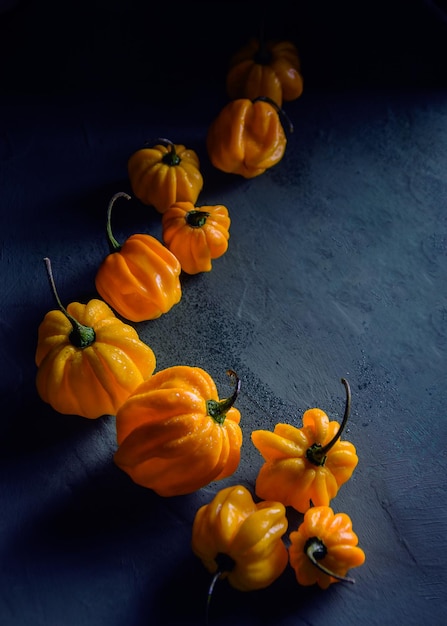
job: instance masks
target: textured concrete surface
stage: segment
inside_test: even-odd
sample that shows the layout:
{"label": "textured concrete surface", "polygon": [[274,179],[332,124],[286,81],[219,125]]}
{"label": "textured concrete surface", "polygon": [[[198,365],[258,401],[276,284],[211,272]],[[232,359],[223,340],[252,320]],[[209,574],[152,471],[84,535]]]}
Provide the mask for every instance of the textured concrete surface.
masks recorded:
{"label": "textured concrete surface", "polygon": [[[128,45],[137,22],[125,23],[126,10],[116,1],[105,14],[104,30],[92,37],[88,25],[101,23],[99,4],[95,4],[77,50],[64,45],[61,30],[52,39],[45,19],[32,29],[39,6],[28,2],[3,17],[3,46],[20,56],[1,67],[4,95],[0,104],[1,273],[0,342],[2,408],[1,423],[0,623],[4,626],[123,626],[203,624],[209,576],[189,548],[194,512],[223,486],[240,482],[252,490],[262,459],[250,441],[250,431],[284,421],[299,425],[305,409],[318,405],[334,419],[342,419],[344,397],[341,376],[351,381],[353,408],[347,435],[357,448],[360,463],[331,506],[350,515],[367,560],[355,571],[356,585],[334,585],[327,591],[298,587],[290,569],[266,591],[241,594],[223,583],[216,586],[209,624],[297,626],[303,624],[338,626],[444,623],[446,604],[446,443],[447,91],[438,51],[446,51],[446,30],[423,3],[410,3],[405,28],[393,39],[401,5],[385,21],[374,15],[371,30],[362,23],[365,39],[345,23],[346,6],[335,24],[304,2],[293,18],[276,21],[302,35],[302,21],[329,34],[318,46],[306,32],[303,49],[308,62],[309,87],[300,100],[284,106],[295,127],[282,163],[251,182],[215,171],[203,148],[207,126],[226,100],[217,72],[199,97],[195,87],[203,79],[195,73],[189,89],[169,75],[174,55],[150,64],[156,88],[110,84],[108,63],[95,88],[89,80],[101,66],[105,42],[121,80],[125,73],[127,47],[112,36],[106,25],[126,30]],[[134,484],[111,461],[116,445],[113,415],[94,421],[57,414],[36,396],[34,356],[38,325],[52,304],[42,258],[51,257],[61,299],[66,303],[96,297],[93,278],[106,250],[105,214],[109,198],[118,191],[130,191],[126,171],[127,157],[149,137],[165,136],[198,150],[205,182],[199,202],[227,205],[232,220],[229,250],[206,275],[182,276],[183,295],[180,303],[160,319],[135,325],[142,339],[155,350],[158,370],[177,364],[199,365],[212,374],[223,397],[231,390],[224,371],[232,367],[243,381],[239,402],[244,440],[241,463],[233,477],[188,496],[164,499]],[[160,215],[134,200],[114,215],[114,232],[119,241],[137,231],[161,236]],[[336,29],[347,36],[340,45],[346,62],[342,90],[333,78]],[[35,42],[45,33],[44,43],[25,64],[21,41],[24,32]],[[252,2],[244,5],[234,39],[242,38]],[[37,81],[34,70],[47,58],[56,59]],[[227,42],[215,53],[222,64],[232,46]],[[383,44],[374,60],[368,44],[374,39]],[[179,67],[187,66],[188,46],[185,42]],[[171,16],[172,31],[178,35],[181,23]],[[290,512],[291,531],[302,517]],[[162,38],[156,27],[151,53]],[[406,45],[417,38],[418,54]],[[225,12],[222,28],[234,18]],[[320,3],[333,18],[330,3]],[[347,54],[354,42],[358,54]],[[200,46],[191,44],[194,59]]]}

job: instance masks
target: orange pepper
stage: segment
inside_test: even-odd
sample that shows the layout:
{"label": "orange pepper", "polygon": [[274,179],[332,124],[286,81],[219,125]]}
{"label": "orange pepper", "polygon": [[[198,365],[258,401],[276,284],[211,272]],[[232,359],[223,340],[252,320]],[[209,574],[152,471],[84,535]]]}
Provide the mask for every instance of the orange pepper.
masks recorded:
{"label": "orange pepper", "polygon": [[180,279],[181,266],[179,260],[164,245],[151,235],[145,234],[132,234],[121,246],[113,236],[110,223],[112,207],[118,197],[131,198],[128,194],[120,192],[113,196],[109,204],[107,219],[107,229],[110,252],[101,263],[95,278],[96,289],[104,300],[123,317],[134,322],[156,319],[169,310],[180,301],[182,294]]}
{"label": "orange pepper", "polygon": [[281,575],[288,563],[288,553],[282,538],[287,530],[288,524],[285,507],[280,502],[263,502],[255,503],[250,493],[244,486],[238,485],[221,489],[209,504],[202,506],[197,512],[193,523],[192,536],[192,550],[210,572],[215,575],[213,582],[218,579],[226,579],[235,588],[241,591],[248,591],[265,588]]}
{"label": "orange pepper", "polygon": [[57,411],[64,414],[73,414],[92,419],[108,414],[114,415],[130,394],[145,380],[151,376],[155,368],[156,360],[152,349],[140,340],[135,329],[119,320],[105,303],[97,299],[92,299],[86,304],[71,302],[65,310],[61,303],[55,287],[49,259],[45,259],[52,289],[60,309],[48,312],[39,327],[35,360],[38,368],[36,382],[38,392],[42,400],[48,403]]}
{"label": "orange pepper", "polygon": [[287,41],[269,41],[265,42],[261,39],[253,38],[232,57],[226,79],[226,86],[228,94],[231,99],[244,98],[254,99],[260,96],[267,96],[276,102],[278,106],[282,106],[283,101],[290,101],[299,98],[303,91],[303,79],[298,51],[294,43]]}
{"label": "orange pepper", "polygon": [[246,178],[256,177],[275,165],[283,158],[286,148],[287,140],[280,118],[280,111],[274,102],[266,98],[260,98],[253,100],[241,98],[229,102],[220,112],[209,127],[206,140],[208,154],[213,166],[224,172],[241,175]]}
{"label": "orange pepper", "polygon": [[324,589],[328,588],[331,584],[339,581],[354,582],[351,578],[346,577],[348,570],[363,564],[365,560],[365,553],[358,545],[358,536],[353,532],[351,518],[345,513],[334,514],[333,510],[327,506],[312,507],[305,513],[303,521],[296,531],[290,533],[289,559],[291,565],[295,572],[298,583],[305,586],[316,584]]}
{"label": "orange pepper", "polygon": [[196,152],[180,144],[176,144],[166,139],[159,139],[160,143],[148,148],[143,148],[132,154],[128,161],[128,174],[132,190],[136,197],[145,204],[154,206],[158,212],[163,213],[176,201],[189,201],[195,203],[203,186],[203,179],[200,169],[200,163]]}
{"label": "orange pepper", "polygon": [[228,371],[237,380],[234,392],[229,399],[219,400],[215,383],[209,374],[200,367],[174,366],[158,372],[137,388],[119,410],[116,417],[118,449],[114,457],[115,463],[138,484],[153,490],[163,497],[190,493],[214,481],[230,476],[238,467],[242,442],[242,432],[239,425],[240,413],[233,405],[239,392],[240,382],[235,373]]}
{"label": "orange pepper", "polygon": [[201,272],[209,272],[212,268],[212,260],[220,257],[227,251],[228,247],[230,220],[227,207],[221,205],[196,207],[192,202],[176,202],[162,215],[162,237],[167,247],[179,260],[183,271],[189,274],[195,274]]}
{"label": "orange pepper", "polygon": [[303,513],[312,505],[328,505],[331,499],[335,497],[340,486],[349,480],[358,462],[356,450],[352,443],[340,440],[350,412],[351,396],[348,382],[343,378],[347,396],[344,416],[341,426],[335,421],[330,422],[328,416],[321,409],[315,408],[305,412],[303,418],[303,427],[299,429],[287,424],[278,423],[273,432],[262,430],[254,430],[251,436],[253,444],[259,450],[265,461],[256,479],[256,494],[262,499],[275,499]]}

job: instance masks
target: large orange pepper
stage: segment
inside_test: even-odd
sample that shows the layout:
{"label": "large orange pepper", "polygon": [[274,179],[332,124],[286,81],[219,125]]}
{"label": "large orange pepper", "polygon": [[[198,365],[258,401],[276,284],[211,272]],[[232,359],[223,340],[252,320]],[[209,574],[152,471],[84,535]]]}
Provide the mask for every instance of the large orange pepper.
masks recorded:
{"label": "large orange pepper", "polygon": [[339,581],[354,582],[351,578],[346,577],[348,570],[363,564],[365,560],[365,553],[358,545],[358,536],[353,532],[351,518],[345,513],[334,514],[333,510],[327,506],[312,507],[305,513],[303,521],[296,531],[291,532],[289,536],[290,541],[289,554],[290,563],[295,572],[298,583],[305,586],[316,584],[323,589],[328,588],[331,584]]}
{"label": "large orange pepper", "polygon": [[200,163],[196,152],[180,144],[176,144],[166,139],[159,139],[159,143],[151,147],[143,148],[132,154],[128,161],[128,174],[132,190],[136,197],[145,204],[154,206],[158,212],[163,213],[176,201],[189,201],[195,203],[203,186],[203,179],[200,169]]}
{"label": "large orange pepper", "polygon": [[238,467],[242,442],[242,433],[239,425],[241,413],[233,406],[241,384],[234,372],[228,371],[236,380],[235,391],[229,399],[219,400],[215,383],[209,374],[201,368],[179,365],[159,371],[136,389],[116,414],[116,424],[118,448],[114,457],[115,463],[132,478],[134,482],[155,491],[162,496],[172,496],[190,493],[214,481],[230,476]]}
{"label": "large orange pepper", "polygon": [[209,157],[213,165],[223,172],[241,175],[246,178],[256,177],[275,165],[284,157],[287,141],[280,117],[281,112],[275,103],[269,99],[263,98],[252,100],[245,97],[228,102],[211,124],[207,133],[206,144]]}
{"label": "large orange pepper", "polygon": [[201,560],[208,571],[215,575],[213,580],[226,579],[235,588],[241,591],[249,591],[265,588],[280,576],[288,564],[288,553],[282,538],[287,530],[288,524],[285,507],[279,502],[264,502],[255,503],[249,491],[242,484],[225,488],[218,492],[210,503],[201,507],[196,514],[193,524],[192,535],[192,550]]}
{"label": "large orange pepper", "polygon": [[48,312],[39,326],[35,361],[38,368],[36,382],[39,396],[57,411],[64,414],[72,414],[94,419],[106,414],[115,415],[118,409],[133,391],[154,372],[156,362],[155,355],[150,347],[140,340],[135,329],[119,320],[105,303],[97,299],[92,299],[86,304],[72,302],[65,309],[62,305],[56,291],[52,274],[50,260],[46,259],[47,268],[52,288],[60,309]]}
{"label": "large orange pepper", "polygon": [[177,257],[183,270],[189,274],[195,274],[201,272],[209,272],[212,268],[212,260],[220,257],[227,251],[228,247],[230,220],[227,207],[220,205],[196,207],[192,202],[176,202],[162,215],[162,237],[169,250]]}
{"label": "large orange pepper", "polygon": [[290,101],[299,98],[303,91],[303,78],[301,72],[301,65],[297,49],[294,43],[287,41],[269,41],[265,42],[261,39],[253,38],[232,57],[226,79],[226,86],[228,94],[231,99],[244,98],[254,99],[260,96],[268,96],[280,106],[285,101]]}
{"label": "large orange pepper", "polygon": [[256,430],[251,433],[252,441],[265,460],[256,479],[256,494],[262,499],[276,499],[303,513],[312,505],[328,505],[338,492],[339,487],[349,479],[358,463],[358,459],[354,445],[347,441],[340,440],[350,412],[351,396],[348,382],[343,378],[347,396],[345,411],[341,425],[335,421],[329,421],[328,415],[316,407],[305,412],[303,418],[303,427],[299,428],[286,424],[280,423],[275,426],[274,431]]}
{"label": "large orange pepper", "polygon": [[182,294],[180,279],[181,265],[177,258],[156,238],[147,234],[133,234],[122,245],[114,238],[111,228],[111,211],[114,203],[118,197],[131,198],[127,193],[119,192],[113,196],[109,204],[107,218],[107,230],[110,253],[105,257],[96,274],[95,282],[97,291],[108,304],[123,317],[134,322],[155,319],[167,312],[180,301]]}

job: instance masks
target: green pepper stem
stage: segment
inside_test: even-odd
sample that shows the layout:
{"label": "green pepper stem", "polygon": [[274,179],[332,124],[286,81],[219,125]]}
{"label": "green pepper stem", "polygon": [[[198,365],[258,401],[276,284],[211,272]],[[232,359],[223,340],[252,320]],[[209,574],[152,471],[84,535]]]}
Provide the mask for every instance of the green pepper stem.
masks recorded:
{"label": "green pepper stem", "polygon": [[327,553],[327,549],[323,542],[316,537],[311,537],[306,543],[304,547],[304,552],[314,566],[325,574],[342,582],[355,583],[354,579],[336,574],[320,563],[319,560],[324,558]]}
{"label": "green pepper stem", "polygon": [[53,275],[50,258],[45,257],[44,260],[51,289],[55,299],[60,309],[72,325],[72,330],[69,336],[70,341],[75,347],[82,348],[90,346],[95,340],[95,332],[93,328],[81,324],[71,315],[63,305],[58,294]]}
{"label": "green pepper stem", "polygon": [[111,199],[108,206],[107,215],[107,222],[106,226],[107,236],[109,247],[110,253],[118,252],[121,248],[121,244],[117,241],[113,234],[111,226],[111,215],[113,206],[116,200],[121,197],[125,197],[127,200],[131,200],[131,196],[124,192],[117,192]]}
{"label": "green pepper stem", "polygon": [[286,126],[289,133],[293,133],[294,129],[292,122],[283,109],[271,98],[267,96],[258,96],[251,101],[254,103],[260,101],[266,102],[270,104],[274,107],[277,112],[283,126]]}
{"label": "green pepper stem", "polygon": [[218,401],[213,399],[207,400],[206,404],[208,415],[218,423],[223,424],[228,411],[234,404],[240,391],[241,382],[237,375],[232,369],[227,370],[227,375],[231,376],[235,381],[235,388],[233,394],[229,398]]}
{"label": "green pepper stem", "polygon": [[204,211],[195,209],[190,211],[186,214],[185,220],[187,224],[193,228],[199,228],[204,226],[207,220],[211,213]]}
{"label": "green pepper stem", "polygon": [[180,164],[181,158],[176,154],[175,144],[171,140],[164,138],[159,138],[158,141],[166,144],[169,149],[167,153],[163,156],[162,161],[165,164],[171,166],[176,166]]}
{"label": "green pepper stem", "polygon": [[306,458],[314,464],[320,466],[324,464],[327,454],[330,450],[340,438],[348,420],[351,408],[351,392],[349,384],[346,379],[342,378],[341,381],[345,388],[346,396],[345,409],[343,419],[337,432],[330,442],[323,446],[318,443],[313,444],[306,452]]}

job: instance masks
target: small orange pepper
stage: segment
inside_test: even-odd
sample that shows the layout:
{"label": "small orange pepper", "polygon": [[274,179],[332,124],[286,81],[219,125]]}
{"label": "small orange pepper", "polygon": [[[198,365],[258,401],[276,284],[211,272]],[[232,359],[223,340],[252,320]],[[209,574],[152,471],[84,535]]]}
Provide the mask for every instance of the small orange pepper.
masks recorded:
{"label": "small orange pepper", "polygon": [[200,272],[209,272],[212,268],[212,260],[219,258],[227,251],[228,247],[230,220],[227,207],[221,205],[196,207],[192,202],[176,202],[162,215],[162,238],[168,248],[179,260],[183,271],[189,274],[196,274]]}
{"label": "small orange pepper", "polygon": [[114,415],[128,397],[141,383],[152,375],[156,364],[155,356],[151,348],[140,340],[135,329],[119,320],[107,304],[97,299],[92,299],[86,305],[74,301],[64,308],[57,293],[49,259],[45,259],[49,279],[59,310],[48,311],[39,327],[35,360],[38,368],[36,380],[37,389],[40,397],[60,413],[77,415],[94,420],[106,414]]}
{"label": "small orange pepper", "polygon": [[305,514],[303,521],[296,531],[290,532],[289,561],[295,572],[298,584],[306,586],[316,584],[323,589],[327,589],[331,584],[339,581],[354,582],[352,578],[346,577],[348,570],[361,565],[365,562],[365,553],[358,545],[358,536],[353,532],[351,518],[345,513],[334,514],[333,510],[327,506],[311,507]]}
{"label": "small orange pepper", "polygon": [[214,576],[213,583],[219,579],[227,579],[231,586],[241,591],[249,591],[265,588],[280,576],[288,564],[288,553],[282,538],[287,530],[288,524],[285,507],[279,502],[264,502],[255,503],[249,491],[242,484],[225,488],[218,492],[210,503],[201,507],[196,514],[193,524],[192,535],[192,550]]}
{"label": "small orange pepper", "polygon": [[256,479],[256,494],[262,499],[276,499],[304,514],[311,505],[328,505],[331,499],[335,497],[340,486],[349,480],[359,461],[353,443],[339,440],[348,419],[351,403],[350,387],[346,380],[342,379],[346,392],[346,403],[344,415],[341,425],[334,421],[329,421],[327,414],[317,407],[304,412],[302,428],[280,423],[276,425],[273,432],[262,430],[254,430],[251,436],[253,444],[259,450],[265,461]]}
{"label": "small orange pepper", "polygon": [[109,204],[107,216],[107,231],[110,253],[104,259],[98,269],[95,279],[96,289],[104,300],[125,319],[135,322],[155,319],[167,312],[180,301],[182,294],[180,279],[181,265],[177,258],[156,238],[147,234],[133,234],[122,245],[114,238],[111,228],[111,210],[117,198],[124,197],[129,200],[130,195],[120,192],[113,196]]}
{"label": "small orange pepper", "polygon": [[154,206],[158,212],[163,213],[176,201],[189,201],[195,203],[203,186],[203,179],[200,169],[200,163],[196,152],[180,144],[176,144],[166,139],[159,139],[159,143],[151,147],[145,147],[132,154],[128,161],[128,173],[132,191],[139,200],[145,204]]}
{"label": "small orange pepper", "polygon": [[237,174],[247,178],[252,178],[258,176],[278,163],[284,156],[287,140],[280,117],[283,112],[279,108],[271,99],[263,97],[253,100],[242,98],[233,100],[226,104],[211,124],[207,132],[206,143],[208,153],[211,163],[218,169],[227,173]]}

